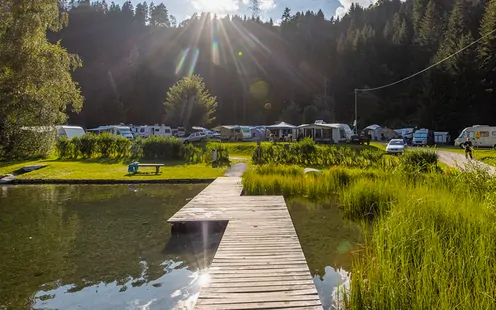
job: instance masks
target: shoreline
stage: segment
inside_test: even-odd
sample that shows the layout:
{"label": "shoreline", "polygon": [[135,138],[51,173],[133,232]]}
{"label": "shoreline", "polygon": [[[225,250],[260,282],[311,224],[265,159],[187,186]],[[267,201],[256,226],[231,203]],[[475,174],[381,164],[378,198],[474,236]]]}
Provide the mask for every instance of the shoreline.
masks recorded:
{"label": "shoreline", "polygon": [[207,184],[212,182],[216,179],[214,178],[210,179],[166,179],[154,180],[150,179],[136,180],[122,180],[94,179],[15,179],[1,185],[19,185],[26,184],[24,185],[47,184]]}

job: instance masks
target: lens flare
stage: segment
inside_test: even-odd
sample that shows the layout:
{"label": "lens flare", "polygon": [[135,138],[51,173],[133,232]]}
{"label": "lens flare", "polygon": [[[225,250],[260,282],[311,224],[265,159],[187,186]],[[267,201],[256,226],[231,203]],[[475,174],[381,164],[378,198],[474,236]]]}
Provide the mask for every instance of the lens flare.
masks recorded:
{"label": "lens flare", "polygon": [[192,58],[190,62],[190,68],[189,66],[188,76],[192,76],[195,71],[196,64],[199,56],[199,50],[197,47],[193,53]]}
{"label": "lens flare", "polygon": [[181,71],[185,61],[189,53],[190,47],[187,47],[182,53],[181,58],[176,68],[175,73],[177,75],[178,75],[180,71]]}
{"label": "lens flare", "polygon": [[214,38],[212,45],[212,58],[213,62],[215,65],[219,65],[220,61],[219,50],[218,41],[215,39]]}

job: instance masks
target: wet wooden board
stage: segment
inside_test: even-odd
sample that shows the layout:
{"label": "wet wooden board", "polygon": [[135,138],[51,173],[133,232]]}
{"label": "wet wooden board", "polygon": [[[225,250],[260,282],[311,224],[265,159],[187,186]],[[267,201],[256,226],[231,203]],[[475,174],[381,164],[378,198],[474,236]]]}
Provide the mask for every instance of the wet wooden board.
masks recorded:
{"label": "wet wooden board", "polygon": [[242,191],[241,178],[235,177],[222,177],[217,179],[168,220],[171,223],[180,223],[210,221],[229,221],[209,271],[209,280],[200,293],[194,309],[322,309],[322,305],[315,287],[285,202],[283,196],[241,196]]}

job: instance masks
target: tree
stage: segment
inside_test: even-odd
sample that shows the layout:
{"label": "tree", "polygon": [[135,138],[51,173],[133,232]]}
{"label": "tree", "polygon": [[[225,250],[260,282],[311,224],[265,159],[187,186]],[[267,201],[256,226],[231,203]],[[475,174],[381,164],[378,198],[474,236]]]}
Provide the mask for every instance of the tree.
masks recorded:
{"label": "tree", "polygon": [[437,10],[435,2],[433,0],[429,0],[425,14],[420,24],[419,37],[420,44],[432,49],[436,48],[437,43],[438,44],[442,34],[442,21],[438,11]]}
{"label": "tree", "polygon": [[287,6],[284,10],[282,17],[282,23],[288,23],[291,19],[291,11]]}
{"label": "tree", "polygon": [[301,115],[301,111],[296,102],[292,101],[290,105],[283,110],[281,114],[281,120],[292,124],[297,124],[301,123],[302,119]]}
{"label": "tree", "polygon": [[142,3],[138,3],[136,6],[135,15],[135,19],[136,23],[137,23],[144,26],[145,25],[146,25],[149,19],[149,9],[147,4],[146,1]]}
{"label": "tree", "polygon": [[2,2],[0,9],[1,22],[0,29],[0,71],[0,144],[6,154],[12,154],[20,148],[19,141],[23,131],[20,127],[27,126],[44,126],[64,123],[67,119],[67,111],[68,107],[77,112],[82,109],[83,99],[77,84],[72,81],[71,72],[81,66],[81,61],[77,56],[68,54],[66,50],[61,47],[60,42],[53,44],[48,41],[46,35],[48,31],[60,31],[67,23],[67,13],[59,11],[58,0],[19,1],[10,0]]}
{"label": "tree", "polygon": [[150,23],[152,26],[161,27],[171,27],[168,11],[165,5],[162,3],[156,6],[152,3],[150,7]]}
{"label": "tree", "polygon": [[[483,84],[486,89],[492,92],[496,87],[496,55],[493,53],[496,49],[496,32],[493,31],[496,29],[496,0],[490,0],[487,4],[480,28],[479,32],[480,36],[485,36],[482,40],[479,49],[479,57],[484,78]],[[492,95],[494,99],[494,94],[492,94]]]}
{"label": "tree", "polygon": [[167,124],[171,124],[177,126],[184,126],[189,129],[192,126],[205,126],[211,123],[215,120],[214,114],[218,105],[215,97],[210,94],[203,81],[203,78],[197,75],[183,78],[170,88],[166,96],[165,107],[166,118]]}

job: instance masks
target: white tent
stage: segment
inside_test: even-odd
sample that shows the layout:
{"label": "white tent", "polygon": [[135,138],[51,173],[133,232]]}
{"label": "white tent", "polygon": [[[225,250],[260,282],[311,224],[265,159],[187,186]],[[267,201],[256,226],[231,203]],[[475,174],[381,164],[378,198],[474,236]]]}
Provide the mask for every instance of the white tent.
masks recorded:
{"label": "white tent", "polygon": [[297,131],[296,133],[298,127],[288,123],[284,122],[280,122],[280,123],[274,125],[266,126],[266,128],[273,132],[279,131],[278,137],[281,138],[283,137],[285,132],[288,133],[292,134],[293,137],[296,136]]}

